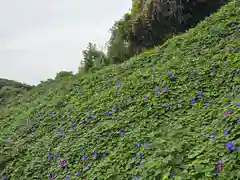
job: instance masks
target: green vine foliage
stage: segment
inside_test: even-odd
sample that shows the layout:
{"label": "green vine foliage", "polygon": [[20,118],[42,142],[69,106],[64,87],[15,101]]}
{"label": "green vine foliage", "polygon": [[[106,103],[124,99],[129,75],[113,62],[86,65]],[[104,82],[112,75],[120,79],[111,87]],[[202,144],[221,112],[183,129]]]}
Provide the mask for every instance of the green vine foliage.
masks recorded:
{"label": "green vine foliage", "polygon": [[6,106],[0,106],[0,176],[6,179],[16,180],[51,179],[59,180],[68,179],[81,179],[92,180],[96,179],[117,180],[135,179],[150,180],[157,179],[172,180],[185,180],[214,179],[235,180],[240,177],[240,86],[239,21],[240,7],[239,0],[231,2],[190,30],[169,40],[162,45],[146,51],[119,65],[111,65],[93,73],[72,75],[59,74],[56,80],[44,82],[28,91],[21,96],[12,97]]}

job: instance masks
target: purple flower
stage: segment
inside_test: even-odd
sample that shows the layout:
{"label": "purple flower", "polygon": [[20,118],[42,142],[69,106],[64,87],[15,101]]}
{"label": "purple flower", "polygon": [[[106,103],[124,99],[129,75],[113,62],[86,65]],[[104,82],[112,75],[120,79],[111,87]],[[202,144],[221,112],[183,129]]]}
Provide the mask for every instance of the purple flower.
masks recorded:
{"label": "purple flower", "polygon": [[57,153],[56,156],[56,158],[60,158],[61,156],[61,155]]}
{"label": "purple flower", "polygon": [[227,145],[225,145],[227,150],[230,149],[233,151],[236,150],[236,145],[235,147],[232,143],[232,141],[227,141],[229,142],[225,144]]}
{"label": "purple flower", "polygon": [[110,115],[110,112],[108,111],[107,110],[106,115]]}
{"label": "purple flower", "polygon": [[140,162],[140,166],[143,166],[144,164],[144,162]]}
{"label": "purple flower", "polygon": [[52,118],[54,116],[54,112],[51,112],[49,113]]}
{"label": "purple flower", "polygon": [[213,140],[216,136],[216,133],[215,133],[211,135],[209,139],[209,140]]}
{"label": "purple flower", "polygon": [[73,124],[72,126],[72,130],[76,130],[76,124]]}
{"label": "purple flower", "polygon": [[140,147],[141,145],[141,143],[136,143],[136,147]]}
{"label": "purple flower", "polygon": [[140,154],[135,157],[136,158],[140,158],[144,156],[144,154]]}
{"label": "purple flower", "polygon": [[10,146],[12,144],[12,140],[11,139],[7,139],[9,140],[7,141]]}
{"label": "purple flower", "polygon": [[162,106],[167,107],[170,105],[166,103]]}
{"label": "purple flower", "polygon": [[120,85],[120,82],[116,82],[116,86],[119,87],[120,87],[121,83]]}
{"label": "purple flower", "polygon": [[167,86],[162,88],[162,92],[166,92],[167,90]]}
{"label": "purple flower", "polygon": [[52,172],[49,176],[49,177],[51,180],[55,178],[55,176]]}
{"label": "purple flower", "polygon": [[148,102],[144,102],[145,105],[149,103]]}
{"label": "purple flower", "polygon": [[232,86],[232,92],[236,91],[235,90]]}
{"label": "purple flower", "polygon": [[240,124],[240,120],[237,120],[237,123]]}
{"label": "purple flower", "polygon": [[197,103],[196,102],[195,98],[190,98],[190,100],[191,104]]}
{"label": "purple flower", "polygon": [[171,73],[170,72],[166,72],[167,75],[171,75]]}
{"label": "purple flower", "polygon": [[134,176],[134,179],[140,179],[142,177],[140,176]]}
{"label": "purple flower", "polygon": [[217,71],[216,67],[213,67],[212,70],[213,74],[214,73]]}
{"label": "purple flower", "polygon": [[62,160],[61,162],[60,160],[60,166],[64,169],[67,165],[67,164],[66,160]]}
{"label": "purple flower", "polygon": [[219,173],[222,169],[223,164],[221,160],[218,160],[218,164],[217,169]]}
{"label": "purple flower", "polygon": [[52,158],[54,157],[50,154],[48,154],[48,157],[49,159]]}
{"label": "purple flower", "polygon": [[84,148],[84,146],[80,146],[80,149],[83,150]]}
{"label": "purple flower", "polygon": [[175,176],[173,172],[170,172],[170,173],[169,177],[172,178]]}
{"label": "purple flower", "polygon": [[93,151],[92,156],[96,157],[98,155],[96,154],[98,153],[94,152]]}
{"label": "purple flower", "polygon": [[103,156],[104,157],[108,156],[108,153],[104,153]]}
{"label": "purple flower", "polygon": [[232,145],[234,146],[231,146],[231,150],[233,151],[236,150],[236,146]]}
{"label": "purple flower", "polygon": [[77,173],[77,176],[80,176],[81,174],[79,170]]}
{"label": "purple flower", "polygon": [[228,141],[228,143],[226,143],[225,147],[226,145],[226,149],[230,149],[232,146],[232,141]]}
{"label": "purple flower", "polygon": [[120,130],[120,135],[124,135],[125,133],[125,131],[124,130]]}
{"label": "purple flower", "polygon": [[94,115],[92,114],[89,115],[90,118],[94,118]]}
{"label": "purple flower", "polygon": [[147,143],[145,145],[146,148],[150,148],[151,144]]}
{"label": "purple flower", "polygon": [[84,166],[85,169],[88,169],[89,167],[88,163],[87,165],[86,163]]}
{"label": "purple flower", "polygon": [[226,128],[223,132],[226,136],[229,132]]}
{"label": "purple flower", "polygon": [[86,160],[87,158],[87,156],[82,156],[81,158],[82,160]]}
{"label": "purple flower", "polygon": [[144,98],[148,98],[148,96],[146,95],[144,95]]}
{"label": "purple flower", "polygon": [[70,180],[69,176],[66,176],[66,180]]}

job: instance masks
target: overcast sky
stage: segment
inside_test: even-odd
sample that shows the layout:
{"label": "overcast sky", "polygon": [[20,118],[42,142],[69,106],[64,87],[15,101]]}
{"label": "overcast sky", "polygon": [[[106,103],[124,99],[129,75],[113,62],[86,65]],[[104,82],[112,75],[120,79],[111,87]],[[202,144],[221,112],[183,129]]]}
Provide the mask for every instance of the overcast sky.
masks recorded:
{"label": "overcast sky", "polygon": [[56,73],[63,70],[77,72],[82,56],[81,52],[90,41],[100,46],[104,46],[110,36],[109,30],[115,22],[121,18],[125,12],[130,11],[132,0],[70,0],[0,0],[0,78],[6,78],[30,84],[37,84],[42,80],[55,77]]}

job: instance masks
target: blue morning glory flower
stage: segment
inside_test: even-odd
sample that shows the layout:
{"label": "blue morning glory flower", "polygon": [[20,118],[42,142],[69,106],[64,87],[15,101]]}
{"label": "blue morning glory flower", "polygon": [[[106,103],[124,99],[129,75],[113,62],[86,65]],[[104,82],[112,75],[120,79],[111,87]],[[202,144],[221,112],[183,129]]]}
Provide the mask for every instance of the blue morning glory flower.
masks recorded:
{"label": "blue morning glory flower", "polygon": [[81,174],[79,170],[77,173],[77,176],[80,176]]}
{"label": "blue morning glory flower", "polygon": [[125,132],[124,130],[120,130],[120,134],[122,135],[126,133]]}
{"label": "blue morning glory flower", "polygon": [[232,92],[236,91],[235,90],[235,88],[232,88]]}
{"label": "blue morning glory flower", "polygon": [[86,163],[84,166],[85,169],[88,169],[89,167],[88,163],[87,165]]}
{"label": "blue morning glory flower", "polygon": [[141,145],[141,143],[136,143],[136,147],[140,147]]}
{"label": "blue morning glory flower", "polygon": [[240,124],[240,120],[237,120],[237,123]]}
{"label": "blue morning glory flower", "polygon": [[66,180],[70,180],[69,176],[66,176]]}
{"label": "blue morning glory flower", "polygon": [[120,85],[120,82],[116,82],[116,86],[119,87],[120,87],[121,83]]}
{"label": "blue morning glory flower", "polygon": [[94,152],[93,151],[92,156],[96,157],[98,155],[96,154],[98,153]]}
{"label": "blue morning glory flower", "polygon": [[170,172],[170,173],[169,177],[172,178],[175,176],[173,172]]}
{"label": "blue morning glory flower", "polygon": [[54,112],[51,112],[49,113],[52,118],[54,116]]}
{"label": "blue morning glory flower", "polygon": [[170,72],[166,72],[167,75],[171,75],[171,73]]}
{"label": "blue morning glory flower", "polygon": [[148,96],[146,95],[144,95],[144,98],[148,98]]}
{"label": "blue morning glory flower", "polygon": [[107,110],[106,115],[110,115],[110,112],[108,111]]}
{"label": "blue morning glory flower", "polygon": [[144,102],[145,105],[149,103],[148,102]]}
{"label": "blue morning glory flower", "polygon": [[48,157],[49,159],[52,158],[54,157],[50,154],[48,154]]}
{"label": "blue morning glory flower", "polygon": [[201,91],[197,91],[197,93],[201,96],[203,96],[203,92]]}
{"label": "blue morning glory flower", "polygon": [[145,145],[146,148],[150,148],[151,144],[147,143]]}
{"label": "blue morning glory flower", "polygon": [[86,160],[87,158],[87,156],[82,156],[81,158],[82,160]]}
{"label": "blue morning glory flower", "polygon": [[167,91],[167,87],[163,87],[162,90],[162,92],[166,92]]}
{"label": "blue morning glory flower", "polygon": [[49,177],[51,180],[55,178],[55,176],[52,172],[49,176]]}
{"label": "blue morning glory flower", "polygon": [[108,153],[104,153],[103,156],[104,157],[108,156]]}
{"label": "blue morning glory flower", "polygon": [[223,132],[226,136],[229,132],[229,131],[225,129]]}
{"label": "blue morning glory flower", "polygon": [[164,83],[162,82],[158,83],[161,85]]}
{"label": "blue morning glory flower", "polygon": [[211,135],[209,139],[209,140],[213,140],[216,136],[216,133],[215,133]]}
{"label": "blue morning glory flower", "polygon": [[92,114],[89,115],[90,118],[94,118],[94,115]]}
{"label": "blue morning glory flower", "polygon": [[80,146],[80,149],[83,150],[84,148],[84,146]]}
{"label": "blue morning glory flower", "polygon": [[167,107],[170,105],[166,103],[162,106]]}
{"label": "blue morning glory flower", "polygon": [[135,157],[136,159],[139,158],[143,157],[144,155],[145,154],[140,154]]}
{"label": "blue morning glory flower", "polygon": [[56,158],[60,158],[61,156],[61,155],[57,153],[56,156]]}
{"label": "blue morning glory flower", "polygon": [[205,108],[208,108],[209,104],[207,103],[205,103]]}
{"label": "blue morning glory flower", "polygon": [[194,104],[196,102],[195,98],[190,98],[191,105],[192,104]]}
{"label": "blue morning glory flower", "polygon": [[213,74],[214,73],[217,71],[216,67],[213,67],[212,70]]}
{"label": "blue morning glory flower", "polygon": [[170,79],[172,80],[176,80],[175,79],[174,75],[171,75]]}
{"label": "blue morning glory flower", "polygon": [[231,146],[231,150],[233,151],[236,150],[236,146],[232,145],[234,146]]}
{"label": "blue morning glory flower", "polygon": [[9,140],[7,141],[10,146],[12,144],[12,140],[11,139],[7,139]]}
{"label": "blue morning glory flower", "polygon": [[228,151],[228,149],[235,150],[236,150],[236,145],[235,147],[232,143],[232,141],[228,141],[228,144],[227,142],[225,146]]}
{"label": "blue morning glory flower", "polygon": [[144,164],[144,162],[140,162],[140,166],[143,166]]}
{"label": "blue morning glory flower", "polygon": [[73,124],[72,126],[72,130],[76,130],[76,124]]}

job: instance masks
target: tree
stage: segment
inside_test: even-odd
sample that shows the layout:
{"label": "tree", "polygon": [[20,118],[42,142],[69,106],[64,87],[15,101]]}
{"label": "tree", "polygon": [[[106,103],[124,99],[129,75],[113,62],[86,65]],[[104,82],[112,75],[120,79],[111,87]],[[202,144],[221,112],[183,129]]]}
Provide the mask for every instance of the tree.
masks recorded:
{"label": "tree", "polygon": [[[101,67],[109,64],[109,62],[107,57],[104,52],[101,51],[97,49],[96,44],[89,43],[86,49],[82,51],[83,55],[83,70],[86,72],[88,72],[91,68],[92,70],[101,68]],[[81,67],[80,68],[81,70]]]}
{"label": "tree", "polygon": [[129,37],[131,34],[132,24],[131,19],[131,15],[130,13],[126,13],[123,17],[123,18],[116,22],[110,30],[111,34],[111,37],[108,43],[108,57],[111,61],[111,63],[120,63],[126,60],[132,56],[133,54],[131,42],[129,41]]}

